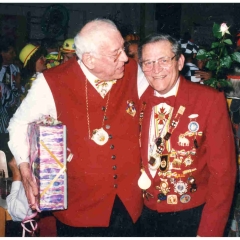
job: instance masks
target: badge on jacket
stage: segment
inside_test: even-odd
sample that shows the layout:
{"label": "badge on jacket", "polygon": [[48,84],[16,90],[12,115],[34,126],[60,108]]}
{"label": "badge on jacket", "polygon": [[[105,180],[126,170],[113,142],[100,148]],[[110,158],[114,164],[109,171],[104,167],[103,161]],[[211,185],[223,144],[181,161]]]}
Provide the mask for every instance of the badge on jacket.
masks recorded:
{"label": "badge on jacket", "polygon": [[128,100],[127,102],[127,106],[126,111],[127,113],[134,117],[136,113],[136,109],[133,101],[132,100]]}

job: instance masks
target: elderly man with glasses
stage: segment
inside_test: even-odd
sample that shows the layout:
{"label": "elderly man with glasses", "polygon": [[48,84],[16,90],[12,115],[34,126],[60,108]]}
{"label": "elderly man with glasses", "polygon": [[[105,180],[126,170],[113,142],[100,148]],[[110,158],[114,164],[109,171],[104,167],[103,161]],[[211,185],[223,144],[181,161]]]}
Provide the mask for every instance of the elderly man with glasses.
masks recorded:
{"label": "elderly man with glasses", "polygon": [[150,86],[142,90],[140,109],[140,140],[142,161],[141,176],[138,181],[139,188],[143,190],[144,200],[144,208],[140,220],[142,236],[173,237],[192,237],[196,236],[207,237],[218,237],[223,235],[232,202],[236,175],[236,156],[233,135],[224,94],[212,88],[190,82],[179,74],[184,64],[184,57],[181,53],[181,48],[177,41],[169,35],[162,34],[150,35],[139,45],[139,56],[141,67]]}
{"label": "elderly man with glasses", "polygon": [[138,231],[136,222],[140,215],[143,204],[142,193],[137,184],[140,173],[140,158],[138,120],[137,62],[133,60],[128,59],[124,51],[124,40],[114,23],[105,19],[96,19],[86,24],[76,36],[74,42],[78,59],[74,58],[59,66],[48,70],[38,76],[17,112],[11,120],[9,127],[10,137],[9,145],[20,168],[23,183],[30,206],[34,209],[37,204],[38,188],[31,175],[28,156],[29,150],[27,138],[27,128],[29,123],[36,121],[44,115],[50,115],[54,118],[59,120],[66,125],[68,138],[67,143],[73,154],[73,160],[67,165],[68,183],[68,209],[52,212],[57,219],[57,236],[81,236],[85,237],[106,236],[137,236]]}

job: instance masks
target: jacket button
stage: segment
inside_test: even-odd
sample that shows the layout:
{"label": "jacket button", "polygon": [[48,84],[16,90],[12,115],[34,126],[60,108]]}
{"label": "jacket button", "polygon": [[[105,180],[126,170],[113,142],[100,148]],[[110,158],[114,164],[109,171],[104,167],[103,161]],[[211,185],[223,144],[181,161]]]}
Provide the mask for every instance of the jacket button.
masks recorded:
{"label": "jacket button", "polygon": [[117,179],[117,175],[116,174],[112,176],[114,177],[112,178]]}
{"label": "jacket button", "polygon": [[107,116],[104,116],[104,120],[107,120],[108,119]]}
{"label": "jacket button", "polygon": [[114,170],[118,169],[117,168],[117,166],[115,165],[111,168]]}
{"label": "jacket button", "polygon": [[110,145],[110,149],[114,149],[114,145]]}
{"label": "jacket button", "polygon": [[102,110],[105,111],[106,109],[105,105],[104,107],[103,105]]}
{"label": "jacket button", "polygon": [[119,186],[116,184],[114,184],[114,188],[117,188]]}
{"label": "jacket button", "polygon": [[109,134],[109,139],[112,139],[113,138],[111,134]]}
{"label": "jacket button", "polygon": [[112,159],[116,159],[116,156],[114,155],[111,156]]}

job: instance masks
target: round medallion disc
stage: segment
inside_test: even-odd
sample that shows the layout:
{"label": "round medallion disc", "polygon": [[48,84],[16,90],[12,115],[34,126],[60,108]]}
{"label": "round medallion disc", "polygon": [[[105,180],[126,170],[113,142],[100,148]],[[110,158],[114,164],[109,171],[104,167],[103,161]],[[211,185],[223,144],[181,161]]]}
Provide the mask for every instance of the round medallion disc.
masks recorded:
{"label": "round medallion disc", "polygon": [[188,128],[190,132],[197,132],[199,129],[199,125],[196,121],[192,121],[188,124]]}
{"label": "round medallion disc", "polygon": [[95,129],[93,132],[92,138],[91,139],[96,143],[99,145],[103,145],[108,141],[109,137],[107,132],[102,128],[98,129]]}

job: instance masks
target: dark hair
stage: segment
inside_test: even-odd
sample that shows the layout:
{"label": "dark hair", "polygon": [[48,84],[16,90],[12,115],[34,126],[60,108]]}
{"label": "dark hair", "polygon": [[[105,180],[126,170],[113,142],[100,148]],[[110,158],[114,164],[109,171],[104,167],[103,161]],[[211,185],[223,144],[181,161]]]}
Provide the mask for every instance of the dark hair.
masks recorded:
{"label": "dark hair", "polygon": [[15,47],[15,42],[10,38],[6,37],[2,37],[0,40],[0,52],[6,52],[8,51],[10,47],[14,47],[13,48]]}
{"label": "dark hair", "polygon": [[176,55],[176,60],[180,60],[179,59],[181,55],[181,49],[180,45],[176,39],[171,36],[167,34],[151,34],[141,41],[139,46],[138,49],[138,53],[140,63],[142,60],[142,50],[145,45],[150,43],[154,43],[163,41],[167,41],[171,43],[172,48],[172,52]]}
{"label": "dark hair", "polygon": [[139,45],[139,40],[129,40],[131,41],[126,41],[124,44],[125,51],[127,56],[133,58],[133,56],[129,54],[129,49],[130,45],[135,44]]}
{"label": "dark hair", "polygon": [[[14,48],[15,48],[15,44],[14,40],[10,39],[12,38],[5,37],[1,37],[0,40],[0,53],[2,52],[8,52],[11,47]],[[2,55],[0,54],[0,66],[2,66],[3,58],[2,60]]]}
{"label": "dark hair", "polygon": [[33,75],[35,72],[36,74],[36,61],[42,56],[46,56],[47,54],[47,50],[42,46],[40,46],[36,51],[30,58],[27,62],[25,67],[22,70],[22,74],[23,84],[25,85]]}
{"label": "dark hair", "polygon": [[185,32],[182,38],[182,43],[186,43],[191,40],[191,36],[189,32]]}
{"label": "dark hair", "polygon": [[193,58],[194,53],[192,52],[190,53],[183,53],[184,57],[185,57],[185,61],[190,60],[194,59]]}

